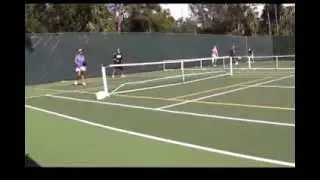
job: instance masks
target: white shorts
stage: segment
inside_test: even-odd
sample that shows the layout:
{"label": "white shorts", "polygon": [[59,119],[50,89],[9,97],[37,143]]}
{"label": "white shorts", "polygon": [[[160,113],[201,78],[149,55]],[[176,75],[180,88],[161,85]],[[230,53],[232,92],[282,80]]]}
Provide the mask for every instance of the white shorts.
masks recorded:
{"label": "white shorts", "polygon": [[214,63],[216,58],[218,57],[215,55],[213,55],[212,58],[212,62]]}
{"label": "white shorts", "polygon": [[78,67],[74,70],[77,72],[85,72],[86,71],[86,67],[84,66],[80,66],[82,67]]}

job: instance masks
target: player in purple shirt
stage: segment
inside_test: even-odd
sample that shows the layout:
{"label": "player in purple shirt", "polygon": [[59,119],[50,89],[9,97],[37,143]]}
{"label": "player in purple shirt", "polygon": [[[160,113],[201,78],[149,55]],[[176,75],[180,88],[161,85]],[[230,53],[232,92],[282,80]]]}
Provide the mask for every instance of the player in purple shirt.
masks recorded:
{"label": "player in purple shirt", "polygon": [[86,85],[85,80],[85,73],[87,68],[86,66],[86,62],[85,57],[83,53],[83,49],[79,49],[77,54],[74,59],[74,62],[76,66],[75,70],[77,74],[77,78],[74,84],[77,85],[79,84],[81,78],[82,83],[80,84],[85,85]]}

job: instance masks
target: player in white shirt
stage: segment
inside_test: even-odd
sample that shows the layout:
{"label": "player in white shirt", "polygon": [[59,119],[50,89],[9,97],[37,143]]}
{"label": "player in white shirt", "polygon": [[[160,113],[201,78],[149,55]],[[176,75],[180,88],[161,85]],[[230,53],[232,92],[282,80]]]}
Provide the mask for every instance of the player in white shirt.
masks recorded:
{"label": "player in white shirt", "polygon": [[254,57],[253,53],[253,49],[249,48],[248,51],[248,55],[250,58],[252,63],[254,63],[254,60],[253,55]]}
{"label": "player in white shirt", "polygon": [[212,54],[212,63],[214,66],[215,68],[216,66],[216,59],[219,55],[218,54],[218,50],[216,46],[217,45],[213,46],[211,56]]}

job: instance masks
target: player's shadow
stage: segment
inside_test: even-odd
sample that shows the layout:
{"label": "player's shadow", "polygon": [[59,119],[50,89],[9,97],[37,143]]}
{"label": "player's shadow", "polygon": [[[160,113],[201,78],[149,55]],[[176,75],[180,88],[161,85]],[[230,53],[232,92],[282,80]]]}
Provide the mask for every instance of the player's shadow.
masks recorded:
{"label": "player's shadow", "polygon": [[37,162],[32,159],[26,154],[25,157],[25,167],[40,167],[40,166]]}

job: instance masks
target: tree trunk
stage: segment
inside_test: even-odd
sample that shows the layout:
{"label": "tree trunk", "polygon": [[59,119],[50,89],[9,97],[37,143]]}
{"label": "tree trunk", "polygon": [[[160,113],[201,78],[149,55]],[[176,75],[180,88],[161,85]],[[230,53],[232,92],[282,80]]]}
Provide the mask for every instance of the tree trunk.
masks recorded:
{"label": "tree trunk", "polygon": [[276,22],[276,27],[277,35],[279,35],[279,28],[278,17],[277,8],[277,4],[275,4],[275,16],[276,20],[275,18]]}
{"label": "tree trunk", "polygon": [[267,6],[267,10],[268,22],[268,26],[269,36],[271,36],[272,35],[271,28],[270,16],[269,12],[269,8]]}

